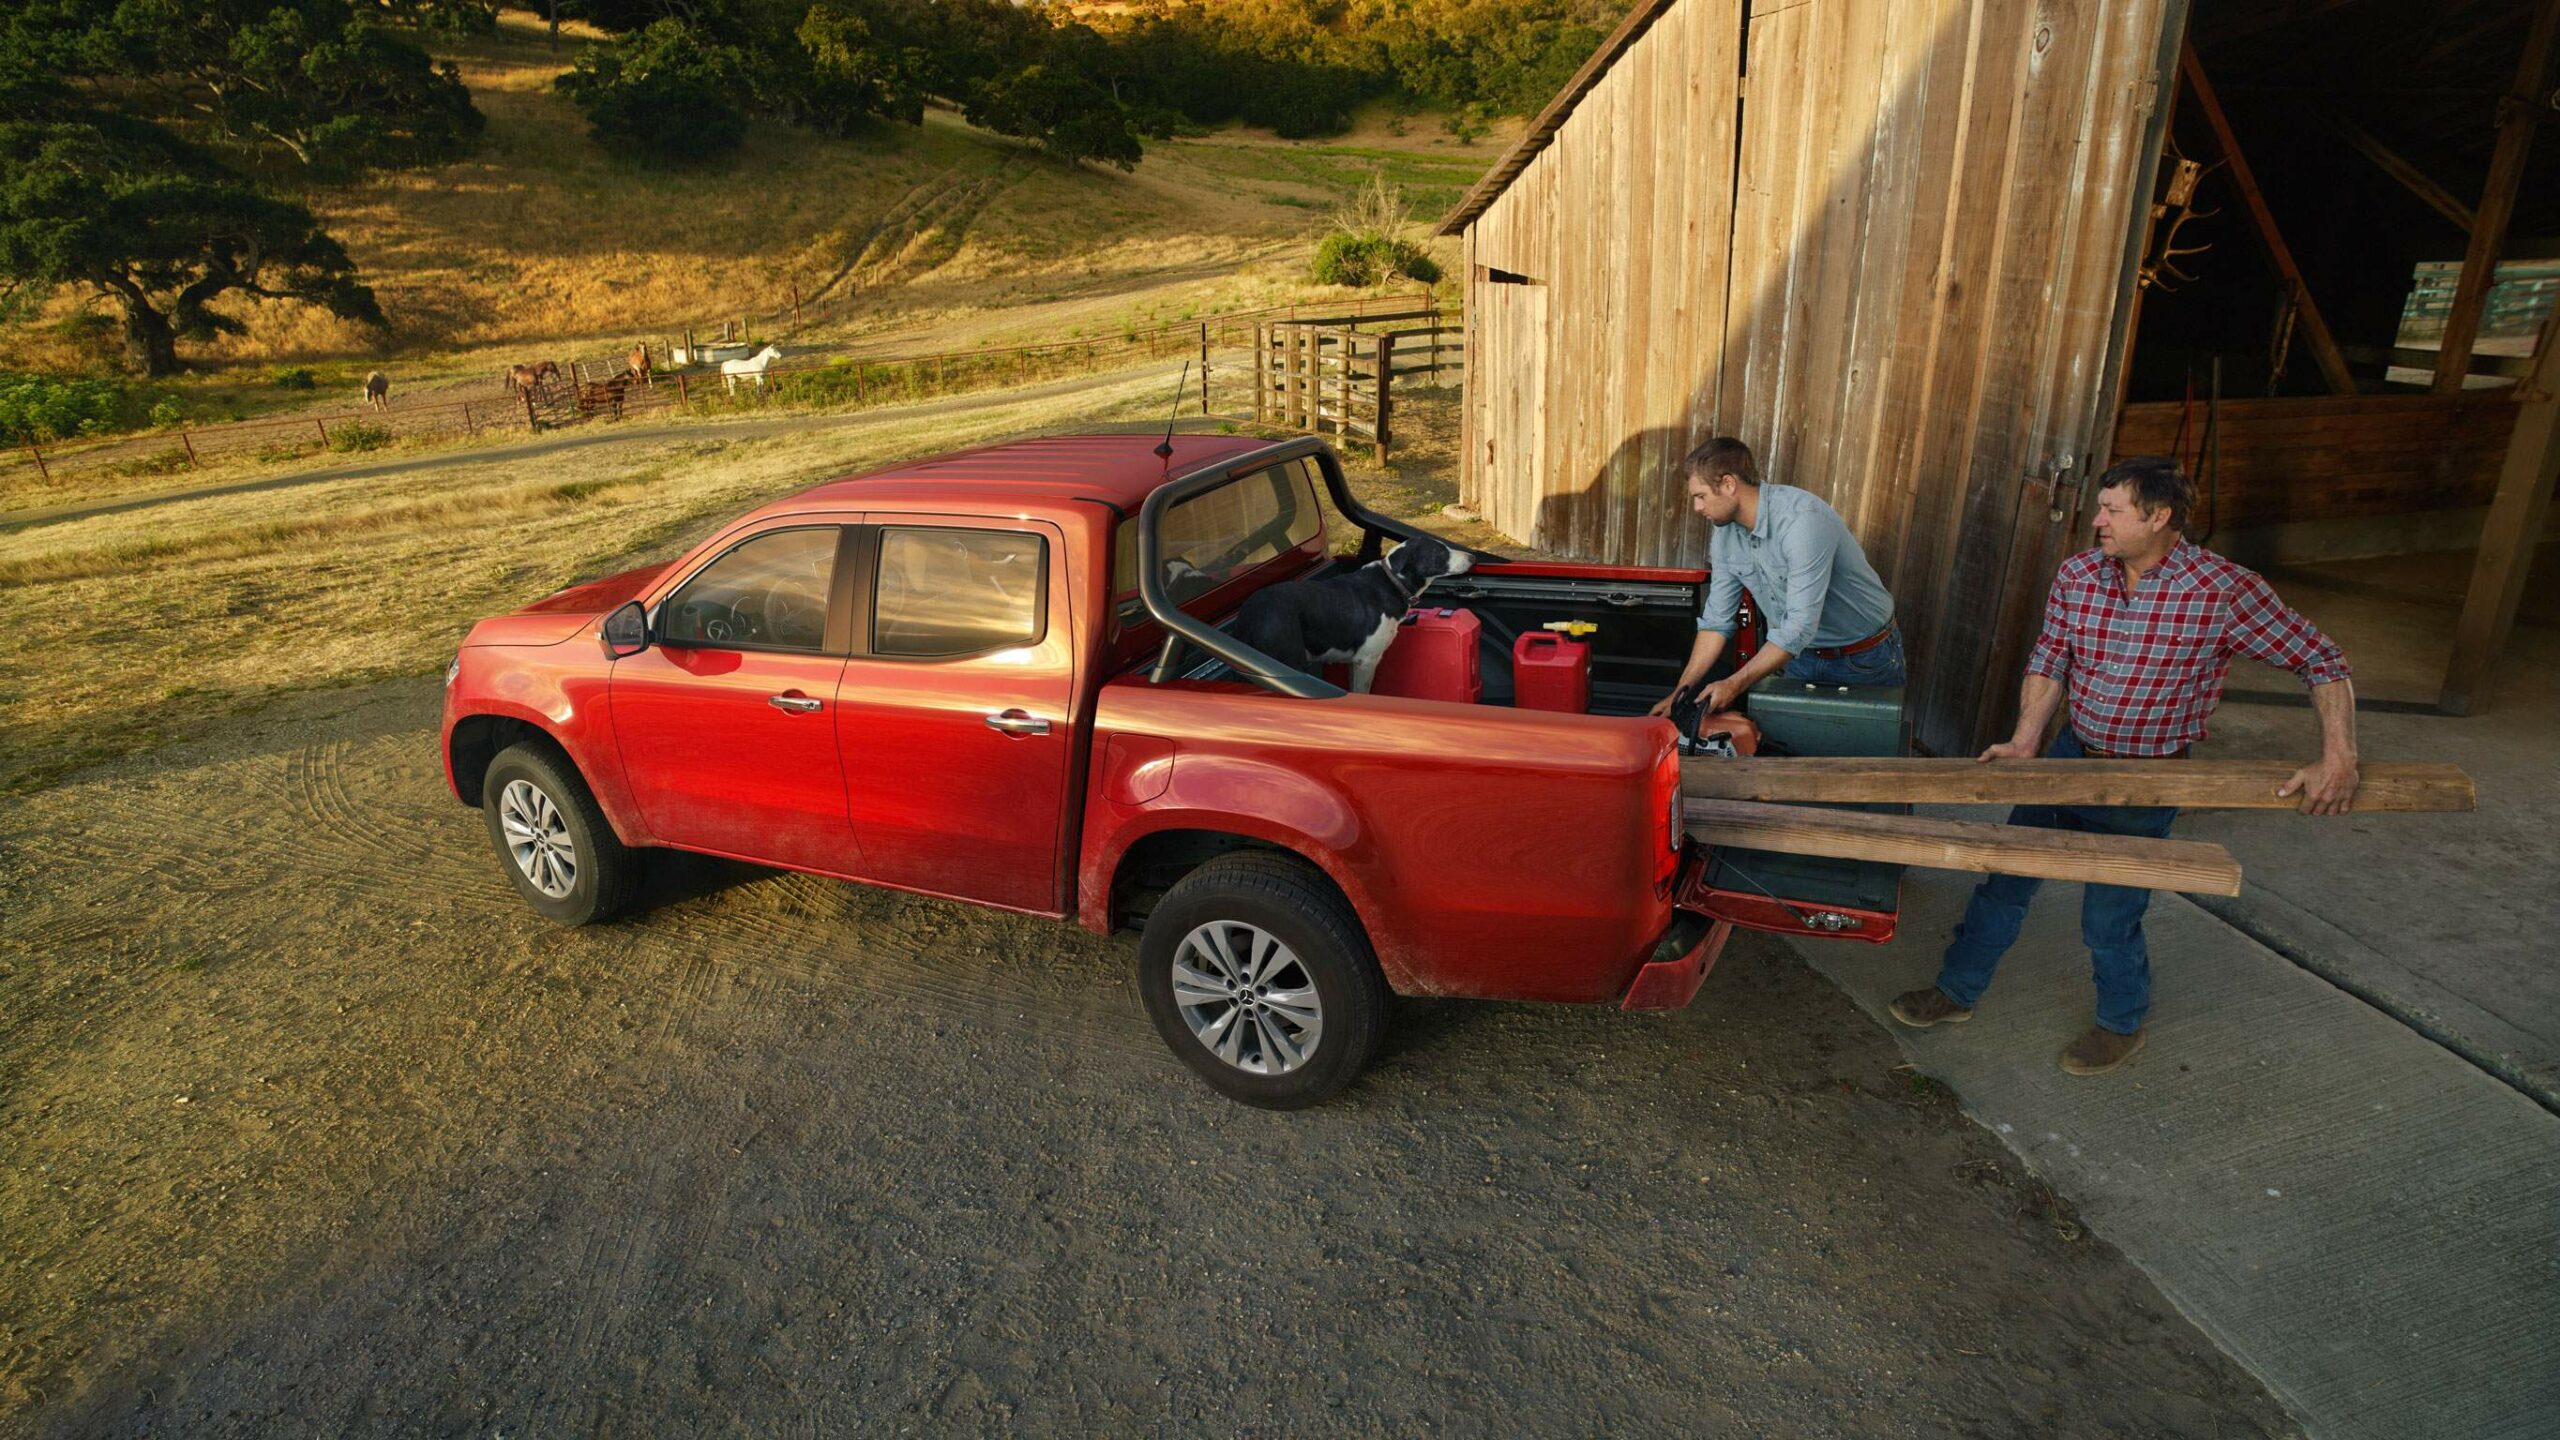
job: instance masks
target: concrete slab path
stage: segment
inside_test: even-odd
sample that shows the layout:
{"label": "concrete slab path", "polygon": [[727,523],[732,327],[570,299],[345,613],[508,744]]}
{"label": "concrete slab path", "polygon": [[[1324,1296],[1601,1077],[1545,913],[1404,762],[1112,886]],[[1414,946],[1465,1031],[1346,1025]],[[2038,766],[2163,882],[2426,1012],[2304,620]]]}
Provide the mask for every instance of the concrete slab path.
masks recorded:
{"label": "concrete slab path", "polygon": [[2057,1068],[2058,1051],[2090,1021],[2089,961],[2078,939],[2079,886],[2049,885],[1971,1023],[1911,1032],[1884,1014],[1892,995],[1932,980],[1940,951],[1970,889],[1970,877],[1916,871],[1905,881],[1903,938],[1881,948],[1807,941],[1796,948],[1888,1027],[1923,1071],[1942,1081],[2223,1347],[2261,1376],[2316,1437],[2548,1437],[2560,1433],[2560,1120],[2512,1087],[2176,896],[2158,896],[2148,918],[2156,986],[2148,1049],[2111,1077],[2071,1078]]}

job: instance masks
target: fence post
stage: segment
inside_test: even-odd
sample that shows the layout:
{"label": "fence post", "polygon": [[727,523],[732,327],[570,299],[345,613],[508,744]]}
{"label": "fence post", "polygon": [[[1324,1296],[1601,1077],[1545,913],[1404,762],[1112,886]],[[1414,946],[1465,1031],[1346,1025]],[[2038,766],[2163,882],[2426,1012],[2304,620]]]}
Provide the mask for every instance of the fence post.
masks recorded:
{"label": "fence post", "polygon": [[1396,337],[1391,331],[1378,336],[1376,412],[1374,430],[1374,459],[1379,465],[1384,466],[1390,442],[1391,393],[1394,372],[1393,361]]}
{"label": "fence post", "polygon": [[186,428],[181,425],[179,435],[191,468],[201,468],[201,464]]}
{"label": "fence post", "polygon": [[25,442],[39,472],[40,483],[50,485],[50,473],[43,456],[34,439],[31,437]]}
{"label": "fence post", "polygon": [[538,432],[539,425],[534,406],[534,401],[530,388],[518,391],[523,404],[529,433]]}
{"label": "fence post", "polygon": [[1205,321],[1199,325],[1201,412],[1204,416],[1210,413],[1210,398],[1209,327]]}
{"label": "fence post", "polygon": [[685,374],[680,369],[675,376],[678,386],[680,407],[689,408],[689,393]]}
{"label": "fence post", "polygon": [[791,298],[792,310],[795,327],[801,322],[801,295],[799,286],[796,280],[791,285]]}
{"label": "fence post", "polygon": [[325,423],[319,417],[315,417],[315,427],[318,431],[322,443],[326,445],[328,441],[328,433],[325,427]]}
{"label": "fence post", "polygon": [[1268,363],[1268,327],[1258,323],[1254,328],[1254,418],[1258,424],[1267,421]]}
{"label": "fence post", "polygon": [[472,412],[470,401],[466,400],[462,405],[462,414],[465,421],[467,437],[476,437],[477,432],[475,419]]}

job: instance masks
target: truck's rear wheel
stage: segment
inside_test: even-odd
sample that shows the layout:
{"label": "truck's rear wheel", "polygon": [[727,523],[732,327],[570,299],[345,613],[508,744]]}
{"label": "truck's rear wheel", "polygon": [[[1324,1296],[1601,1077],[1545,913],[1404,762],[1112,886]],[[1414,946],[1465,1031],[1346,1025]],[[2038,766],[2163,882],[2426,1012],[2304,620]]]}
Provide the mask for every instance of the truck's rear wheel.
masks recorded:
{"label": "truck's rear wheel", "polygon": [[618,839],[574,767],[547,745],[528,741],[507,748],[490,763],[482,788],[484,815],[493,845],[517,890],[538,913],[571,927],[609,918],[627,907],[637,892],[638,857]]}
{"label": "truck's rear wheel", "polygon": [[1319,873],[1293,857],[1247,851],[1221,855],[1175,883],[1149,917],[1139,948],[1139,987],[1151,1019],[1168,1045],[1210,1085],[1231,1098],[1263,1108],[1288,1109],[1319,1103],[1346,1088],[1371,1059],[1385,1030],[1387,990],[1357,917]]}

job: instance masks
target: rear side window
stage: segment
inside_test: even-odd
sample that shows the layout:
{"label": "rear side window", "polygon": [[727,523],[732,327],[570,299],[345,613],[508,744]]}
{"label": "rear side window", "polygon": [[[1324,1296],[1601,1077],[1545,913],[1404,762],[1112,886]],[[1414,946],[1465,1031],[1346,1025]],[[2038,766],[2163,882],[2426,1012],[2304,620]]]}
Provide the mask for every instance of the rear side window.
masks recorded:
{"label": "rear side window", "polygon": [[880,535],[871,650],[881,656],[948,658],[1034,643],[1044,635],[1046,545],[1039,536],[1016,532],[968,529],[884,528]]}
{"label": "rear side window", "polygon": [[659,623],[660,643],[684,646],[817,652],[823,648],[831,576],[840,533],[836,526],[785,529],[756,536],[730,549],[688,581],[661,608]]}
{"label": "rear side window", "polygon": [[[1321,514],[1305,460],[1293,460],[1248,474],[1169,508],[1161,520],[1161,550],[1166,570],[1164,584],[1177,605],[1306,542],[1321,531]],[[1134,518],[1120,525],[1115,542],[1113,593],[1125,598],[1138,592],[1137,523]]]}

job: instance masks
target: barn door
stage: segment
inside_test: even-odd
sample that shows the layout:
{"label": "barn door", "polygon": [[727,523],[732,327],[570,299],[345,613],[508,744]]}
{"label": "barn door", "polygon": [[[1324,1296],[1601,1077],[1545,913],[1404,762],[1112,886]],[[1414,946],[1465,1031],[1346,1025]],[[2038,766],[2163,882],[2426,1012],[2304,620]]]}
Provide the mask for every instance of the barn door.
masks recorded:
{"label": "barn door", "polygon": [[1894,593],[1913,659],[1909,709],[1916,741],[1936,753],[1962,753],[2014,722],[2019,663],[2054,563],[2086,542],[2081,490],[2113,413],[2116,337],[2157,147],[2153,125],[2183,22],[2184,0],[1750,0],[1719,425],[1754,444],[1769,478],[1820,492],[1846,517]]}
{"label": "barn door", "polygon": [[1499,509],[1503,518],[1494,522],[1507,533],[1527,535],[1534,527],[1534,512],[1514,514],[1520,498],[1533,494],[1541,473],[1545,448],[1547,347],[1546,318],[1548,287],[1525,278],[1497,271],[1474,286],[1479,308],[1473,322],[1482,328],[1476,342],[1498,348],[1510,361],[1492,376],[1475,409],[1474,462],[1485,502]]}

